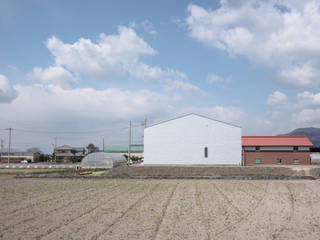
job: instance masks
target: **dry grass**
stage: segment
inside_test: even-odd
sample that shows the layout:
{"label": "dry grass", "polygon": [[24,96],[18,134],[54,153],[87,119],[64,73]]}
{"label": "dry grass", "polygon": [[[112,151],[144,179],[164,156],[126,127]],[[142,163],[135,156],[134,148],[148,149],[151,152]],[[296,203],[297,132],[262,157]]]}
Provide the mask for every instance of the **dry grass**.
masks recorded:
{"label": "dry grass", "polygon": [[0,239],[319,239],[320,231],[320,188],[319,181],[251,181],[219,180],[157,180],[85,179],[16,179],[9,178],[1,180],[0,197]]}
{"label": "dry grass", "polygon": [[37,173],[42,173],[59,172],[64,171],[64,169],[0,169],[0,179],[1,179],[13,178],[18,175],[23,175]]}

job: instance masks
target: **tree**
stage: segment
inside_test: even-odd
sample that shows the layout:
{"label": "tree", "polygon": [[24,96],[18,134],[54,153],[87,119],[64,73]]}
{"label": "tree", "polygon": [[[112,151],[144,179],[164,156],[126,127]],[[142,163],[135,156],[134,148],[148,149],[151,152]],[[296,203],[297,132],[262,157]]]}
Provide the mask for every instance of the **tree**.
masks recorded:
{"label": "tree", "polygon": [[51,157],[47,154],[40,154],[39,157],[39,162],[48,162],[50,158]]}
{"label": "tree", "polygon": [[28,148],[27,151],[29,153],[33,153],[37,152],[42,153],[42,152],[39,148],[35,147],[31,147],[33,148]]}
{"label": "tree", "polygon": [[89,143],[87,147],[86,147],[88,151],[88,153],[90,153],[98,151],[100,149],[98,147],[91,143],[90,144]]}

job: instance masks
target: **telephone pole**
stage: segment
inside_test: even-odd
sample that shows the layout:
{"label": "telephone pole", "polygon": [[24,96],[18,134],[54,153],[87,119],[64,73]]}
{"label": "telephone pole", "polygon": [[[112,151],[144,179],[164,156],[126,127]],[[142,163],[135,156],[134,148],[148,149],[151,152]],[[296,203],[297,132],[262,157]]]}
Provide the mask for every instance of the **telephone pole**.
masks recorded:
{"label": "telephone pole", "polygon": [[55,137],[54,140],[54,151],[55,161],[55,165],[57,161],[56,152],[55,152],[57,145],[57,137]]}
{"label": "telephone pole", "polygon": [[102,145],[102,151],[104,152],[105,151],[104,148],[104,138],[102,139],[102,143],[103,147]]}
{"label": "telephone pole", "polygon": [[144,128],[148,127],[147,126],[147,118],[145,118],[144,124]]}
{"label": "telephone pole", "polygon": [[7,128],[5,129],[9,131],[9,140],[8,155],[8,163],[10,163],[10,158],[11,144],[11,131],[14,130],[10,127],[11,128]]}
{"label": "telephone pole", "polygon": [[0,151],[0,163],[2,160],[3,146],[5,145],[3,145],[4,141],[5,140],[1,139],[1,143],[0,148],[1,146]]}
{"label": "telephone pole", "polygon": [[131,157],[130,159],[131,149],[131,128],[132,126],[131,121],[130,119],[129,126],[129,138],[128,153],[128,163],[131,163]]}

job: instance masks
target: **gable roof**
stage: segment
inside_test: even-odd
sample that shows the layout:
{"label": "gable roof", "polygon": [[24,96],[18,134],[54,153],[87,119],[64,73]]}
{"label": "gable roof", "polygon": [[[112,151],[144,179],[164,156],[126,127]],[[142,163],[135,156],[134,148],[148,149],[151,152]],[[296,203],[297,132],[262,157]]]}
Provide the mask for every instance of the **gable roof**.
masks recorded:
{"label": "gable roof", "polygon": [[313,145],[309,139],[305,136],[242,136],[242,146],[307,146],[309,147],[314,146]]}
{"label": "gable roof", "polygon": [[193,115],[199,117],[207,119],[218,122],[229,125],[234,127],[241,128],[241,127],[236,125],[225,122],[211,118],[198,114],[194,113],[188,113],[190,114],[186,114],[179,117],[174,118],[167,120],[151,125],[146,128],[148,128],[158,125],[171,121],[172,121],[186,117]]}

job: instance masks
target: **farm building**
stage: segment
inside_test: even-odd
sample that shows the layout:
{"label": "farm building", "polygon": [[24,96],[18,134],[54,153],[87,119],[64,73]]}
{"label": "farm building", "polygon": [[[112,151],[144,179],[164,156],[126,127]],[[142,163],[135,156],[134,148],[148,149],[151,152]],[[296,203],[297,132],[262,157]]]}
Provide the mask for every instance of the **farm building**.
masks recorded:
{"label": "farm building", "polygon": [[8,152],[4,152],[0,153],[0,162],[3,162],[8,163],[6,162],[15,163],[20,163],[21,161],[36,162],[38,161],[41,154],[40,150],[38,151],[30,151],[26,150],[28,151],[15,151],[11,152],[9,158],[9,162],[8,159]]}
{"label": "farm building", "polygon": [[156,124],[145,128],[144,133],[144,163],[147,164],[234,164],[239,165],[241,162],[241,128],[237,126],[195,114],[189,114],[184,116]]}
{"label": "farm building", "polygon": [[242,136],[242,165],[265,164],[310,164],[310,147],[312,147],[311,141],[305,136]]}

